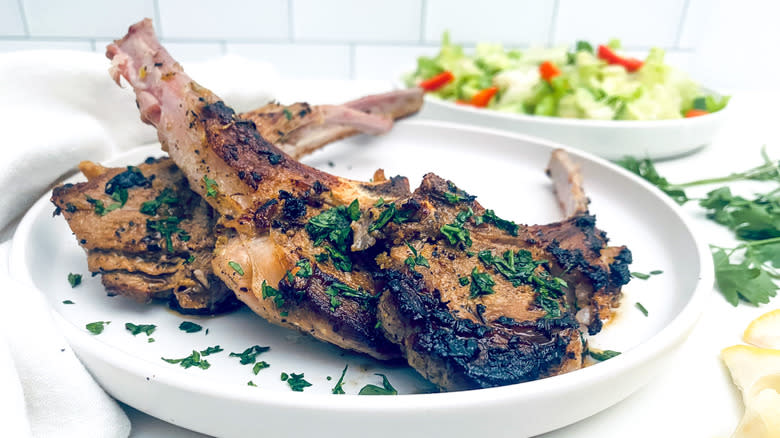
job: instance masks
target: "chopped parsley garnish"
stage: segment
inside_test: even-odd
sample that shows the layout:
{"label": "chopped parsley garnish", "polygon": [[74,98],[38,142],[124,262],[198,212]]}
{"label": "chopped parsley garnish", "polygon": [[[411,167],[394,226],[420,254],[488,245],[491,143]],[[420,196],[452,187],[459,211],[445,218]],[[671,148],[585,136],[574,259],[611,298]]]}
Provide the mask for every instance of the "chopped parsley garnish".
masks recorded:
{"label": "chopped parsley garnish", "polygon": [[513,236],[518,236],[518,225],[511,221],[503,219],[495,215],[495,212],[492,210],[486,210],[484,214],[480,216],[475,217],[475,222],[477,226],[484,222],[493,224],[498,228],[504,231]]}
{"label": "chopped parsley garnish", "polygon": [[192,264],[195,260],[196,259],[195,255],[191,254],[190,254],[188,258],[186,259],[184,263],[187,264]]}
{"label": "chopped parsley garnish", "polygon": [[270,367],[270,366],[267,362],[263,361],[260,361],[255,363],[252,370],[255,375],[256,375],[263,369]]}
{"label": "chopped parsley garnish", "polygon": [[285,108],[284,107],[283,112],[285,116],[288,121],[292,120],[292,113],[288,110],[290,109]]}
{"label": "chopped parsley garnish", "polygon": [[597,350],[592,348],[588,350],[588,354],[595,359],[599,361],[604,361],[616,357],[622,353],[616,351],[610,350]]}
{"label": "chopped parsley garnish", "polygon": [[247,386],[255,387],[259,386],[257,385],[251,380],[247,382]]}
{"label": "chopped parsley garnish", "polygon": [[95,214],[99,215],[101,216],[106,214],[105,208],[103,202],[100,200],[95,199],[87,195],[86,198],[87,202],[93,205],[94,210]]}
{"label": "chopped parsley garnish", "polygon": [[270,347],[266,347],[255,345],[246,349],[240,353],[231,352],[229,356],[232,357],[236,357],[240,358],[240,362],[242,365],[251,364],[255,363],[258,355],[270,350]]}
{"label": "chopped parsley garnish", "polygon": [[470,284],[470,280],[469,277],[460,277],[458,280],[460,285],[463,286],[469,285]]}
{"label": "chopped parsley garnish", "polygon": [[155,342],[155,338],[149,337],[147,339],[147,343],[151,343]]}
{"label": "chopped parsley garnish", "polygon": [[278,309],[284,306],[285,300],[280,291],[267,284],[267,283],[264,279],[261,286],[262,299],[273,298],[275,304]]}
{"label": "chopped parsley garnish", "polygon": [[631,276],[638,279],[645,280],[650,278],[650,275],[648,274],[643,273],[639,272],[630,272]]}
{"label": "chopped parsley garnish", "polygon": [[374,205],[375,207],[379,208],[384,206],[385,204],[385,202],[383,198],[381,196]]}
{"label": "chopped parsley garnish", "polygon": [[204,175],[203,180],[206,186],[206,191],[207,189],[206,196],[209,197],[216,197],[218,193],[218,185],[215,180],[210,178],[206,175]]}
{"label": "chopped parsley garnish", "polygon": [[377,298],[363,289],[359,287],[356,289],[339,282],[332,282],[324,292],[331,297],[330,301],[331,311],[333,311],[342,304],[338,297],[341,296],[355,299],[361,301],[362,306],[366,306],[371,302]]}
{"label": "chopped parsley garnish", "polygon": [[95,335],[99,335],[100,334],[104,331],[105,325],[111,324],[110,323],[110,321],[98,321],[86,324],[86,329],[90,332]]}
{"label": "chopped parsley garnish", "polygon": [[654,271],[650,271],[650,275],[659,275],[663,273],[663,271],[661,270],[652,270]]}
{"label": "chopped parsley garnish", "polygon": [[202,326],[198,324],[192,322],[186,321],[182,321],[179,326],[179,329],[187,333],[194,333],[198,332],[202,330]]}
{"label": "chopped parsley garnish", "polygon": [[366,385],[359,391],[358,395],[397,395],[398,393],[396,389],[391,385],[388,379],[384,374],[376,373],[375,375],[382,377],[382,387],[371,384]]}
{"label": "chopped parsley garnish", "polygon": [[166,204],[170,206],[178,204],[179,200],[172,189],[165,187],[162,191],[154,200],[146,201],[142,204],[139,211],[144,214],[152,216],[156,215],[158,210],[161,205]]}
{"label": "chopped parsley garnish", "polygon": [[495,282],[487,272],[480,273],[475,266],[471,273],[471,277],[470,298],[474,299],[480,296],[496,293],[493,289]]}
{"label": "chopped parsley garnish", "polygon": [[641,303],[637,302],[636,301],[635,305],[644,315],[646,317],[648,316],[648,312],[647,310]]}
{"label": "chopped parsley garnish", "polygon": [[339,379],[336,384],[332,389],[332,394],[345,394],[344,390],[343,389],[344,378],[348,368],[348,363],[344,368]]}
{"label": "chopped parsley garnish", "polygon": [[64,304],[76,304],[71,300],[65,300],[61,302]]}
{"label": "chopped parsley garnish", "polygon": [[306,386],[307,387],[311,386],[313,385],[304,379],[304,373],[297,374],[293,373],[288,374],[283,372],[280,377],[282,381],[286,381],[292,390],[298,392],[302,392]]}
{"label": "chopped parsley garnish", "polygon": [[149,337],[155,330],[157,325],[151,324],[142,324],[138,325],[128,322],[125,324],[125,328],[134,336],[138,335],[140,333],[144,333]]}
{"label": "chopped parsley garnish", "polygon": [[326,242],[331,244],[325,247],[334,263],[335,268],[348,273],[352,268],[352,263],[348,255],[352,235],[351,222],[360,219],[359,201],[355,200],[347,207],[343,205],[326,210],[309,220],[305,227],[315,246],[320,246]]}
{"label": "chopped parsley garnish", "polygon": [[209,362],[201,357],[201,353],[195,350],[188,356],[183,358],[177,359],[169,359],[162,357],[160,358],[164,361],[173,364],[178,364],[182,367],[186,369],[193,367],[197,367],[206,370],[211,366]]}
{"label": "chopped parsley garnish", "polygon": [[294,276],[304,278],[309,278],[313,274],[313,270],[310,261],[307,259],[300,259],[295,266],[299,268]]}
{"label": "chopped parsley garnish", "polygon": [[412,255],[407,258],[404,263],[411,269],[414,270],[416,266],[422,266],[430,268],[428,260],[423,256],[418,254],[418,252],[412,245],[405,241],[406,246],[410,249]]}
{"label": "chopped parsley garnish", "polygon": [[234,261],[229,261],[228,264],[235,272],[242,276],[243,276],[245,272],[244,271],[240,264]]}
{"label": "chopped parsley garnish", "polygon": [[208,347],[204,350],[199,351],[203,356],[207,356],[213,354],[224,351],[225,350],[218,345],[212,347]]}
{"label": "chopped parsley garnish", "polygon": [[441,233],[445,236],[451,245],[462,244],[469,248],[472,244],[469,230],[465,229],[464,225],[469,218],[474,215],[471,208],[468,208],[468,210],[464,210],[457,214],[454,222],[452,223],[443,225],[440,229]]}
{"label": "chopped parsley garnish", "polygon": [[69,273],[67,278],[69,283],[71,286],[71,288],[74,288],[80,284],[81,284],[82,279],[82,275],[80,274]]}
{"label": "chopped parsley garnish", "polygon": [[180,240],[184,242],[189,241],[190,237],[189,234],[178,226],[181,220],[175,216],[170,216],[157,220],[147,219],[147,229],[153,231],[159,232],[166,242],[166,248],[168,252],[174,252],[172,238],[174,234],[178,235]]}
{"label": "chopped parsley garnish", "polygon": [[384,204],[385,208],[374,223],[371,224],[368,229],[368,232],[372,232],[380,229],[386,225],[396,214],[396,208],[395,203]]}
{"label": "chopped parsley garnish", "polygon": [[549,317],[560,317],[560,308],[556,299],[563,296],[563,289],[568,286],[563,279],[553,276],[546,270],[537,273],[537,267],[547,262],[543,260],[534,260],[532,254],[526,250],[520,250],[515,253],[510,250],[505,251],[502,258],[494,257],[491,251],[485,250],[478,253],[479,260],[486,266],[491,267],[507,279],[515,287],[525,284],[531,285],[537,293],[536,300],[538,305],[546,311]]}

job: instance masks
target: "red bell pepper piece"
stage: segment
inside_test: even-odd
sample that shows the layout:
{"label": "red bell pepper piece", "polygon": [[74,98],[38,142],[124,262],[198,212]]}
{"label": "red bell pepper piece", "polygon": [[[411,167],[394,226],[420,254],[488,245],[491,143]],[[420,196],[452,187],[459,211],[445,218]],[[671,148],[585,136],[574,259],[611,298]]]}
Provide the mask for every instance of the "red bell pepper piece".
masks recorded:
{"label": "red bell pepper piece", "polygon": [[603,45],[598,45],[598,57],[606,61],[610,64],[623,66],[628,72],[635,72],[643,65],[643,61],[633,58],[623,57],[615,53],[610,47]]}
{"label": "red bell pepper piece", "polygon": [[426,91],[435,91],[441,88],[454,80],[454,75],[449,71],[445,71],[425,80],[419,83],[419,87],[423,88]]}
{"label": "red bell pepper piece", "polygon": [[709,112],[705,110],[699,109],[690,109],[685,113],[685,117],[687,118],[700,116],[709,114]]}
{"label": "red bell pepper piece", "polygon": [[498,88],[494,86],[481,90],[474,95],[470,101],[471,105],[478,107],[486,107],[492,98],[497,92]]}
{"label": "red bell pepper piece", "polygon": [[553,63],[550,61],[546,61],[539,65],[539,71],[540,75],[545,81],[549,82],[555,77],[560,75],[561,73],[560,69]]}

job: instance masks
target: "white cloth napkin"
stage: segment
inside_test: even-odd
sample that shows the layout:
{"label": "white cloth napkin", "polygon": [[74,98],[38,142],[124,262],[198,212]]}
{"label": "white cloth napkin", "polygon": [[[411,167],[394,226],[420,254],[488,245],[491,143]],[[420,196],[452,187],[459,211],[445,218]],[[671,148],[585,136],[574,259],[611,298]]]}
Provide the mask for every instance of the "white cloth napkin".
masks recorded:
{"label": "white cloth napkin", "polygon": [[[23,213],[59,179],[72,171],[80,160],[102,161],[121,151],[156,141],[155,129],[141,123],[131,90],[118,88],[108,76],[109,61],[100,54],[80,52],[39,51],[0,54],[0,125],[4,129],[0,146],[0,241],[8,239]],[[20,285],[9,278],[7,264],[9,242],[0,245],[0,297],[4,305],[0,308],[0,435],[12,437],[127,437],[131,424],[120,407],[100,389],[75,356],[58,330],[40,293]],[[272,98],[270,91],[277,87],[279,76],[271,66],[227,55],[206,63],[183,66],[192,76],[224,98],[239,112],[263,105]]]}

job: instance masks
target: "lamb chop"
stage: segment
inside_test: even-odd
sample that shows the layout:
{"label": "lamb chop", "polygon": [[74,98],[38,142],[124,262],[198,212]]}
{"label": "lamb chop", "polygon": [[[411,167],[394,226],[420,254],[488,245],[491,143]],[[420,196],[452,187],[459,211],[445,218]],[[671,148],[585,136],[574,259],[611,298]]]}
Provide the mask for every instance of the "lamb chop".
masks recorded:
{"label": "lamb chop", "polygon": [[[157,127],[161,144],[189,181],[190,188],[210,204],[219,215],[216,227],[218,234],[213,263],[214,271],[236,295],[254,311],[273,323],[296,328],[323,340],[379,358],[397,357],[398,349],[385,338],[376,323],[376,290],[370,270],[360,260],[372,260],[354,256],[350,248],[355,241],[351,225],[360,216],[361,206],[372,205],[380,199],[393,200],[409,195],[406,178],[386,178],[378,171],[372,183],[344,180],[301,164],[262,136],[255,122],[238,116],[216,96],[190,79],[157,41],[149,19],[132,26],[127,36],[108,47],[107,56],[112,59],[112,74],[118,82],[121,73],[135,89],[142,120]],[[305,118],[308,114],[291,110],[290,119]]]}
{"label": "lamb chop", "polygon": [[[216,215],[208,204],[190,190],[187,181],[169,158],[149,160],[133,168],[107,168],[88,161],[80,163],[79,168],[88,179],[88,183],[68,184],[54,189],[52,201],[68,222],[76,237],[87,252],[89,271],[99,273],[109,295],[125,295],[142,302],[164,299],[169,301],[172,308],[184,313],[212,314],[234,309],[239,303],[234,295],[213,272],[211,265],[216,238],[212,231],[216,221]],[[381,135],[392,126],[392,119],[402,117],[417,111],[422,103],[421,93],[403,90],[371,96],[341,105],[310,106],[304,102],[288,106],[272,103],[242,115],[252,120],[261,120],[264,136],[279,144],[298,159],[330,142],[361,132]],[[114,205],[121,206],[122,212],[108,215]],[[127,195],[123,202],[110,198],[120,193]],[[193,235],[201,238],[184,241],[180,238]],[[294,118],[286,116],[294,112],[299,115]]]}
{"label": "lamb chop", "polygon": [[409,363],[429,380],[443,389],[454,390],[500,386],[563,373],[581,368],[586,347],[582,329],[594,334],[601,330],[602,319],[609,318],[620,297],[620,287],[629,281],[627,265],[631,260],[630,252],[624,247],[608,247],[605,234],[595,228],[595,218],[584,212],[550,225],[525,226],[497,217],[492,210],[486,210],[471,195],[433,174],[427,174],[411,198],[399,205],[398,212],[408,220],[400,224],[391,222],[383,229],[389,250],[376,258],[381,269],[377,276],[385,290],[378,306],[379,320],[388,337],[400,346]]}
{"label": "lamb chop", "polygon": [[[540,226],[518,226],[481,207],[470,194],[430,173],[413,195],[408,193],[408,181],[399,177],[387,180],[379,173],[371,184],[347,180],[299,164],[261,136],[253,123],[238,116],[217,97],[189,79],[156,40],[149,19],[132,26],[127,36],[107,48],[114,77],[124,76],[135,89],[142,119],[157,127],[160,141],[190,181],[190,186],[219,212],[217,244],[213,264],[215,272],[255,312],[274,323],[297,327],[323,340],[382,358],[397,355],[396,344],[416,370],[444,389],[476,388],[509,384],[569,371],[581,367],[584,348],[581,324],[594,333],[617,299],[626,280],[630,253],[626,248],[606,246],[606,235],[594,228],[594,218],[582,211],[582,202],[571,203],[576,215],[560,223]],[[384,334],[394,345],[381,344]]]}

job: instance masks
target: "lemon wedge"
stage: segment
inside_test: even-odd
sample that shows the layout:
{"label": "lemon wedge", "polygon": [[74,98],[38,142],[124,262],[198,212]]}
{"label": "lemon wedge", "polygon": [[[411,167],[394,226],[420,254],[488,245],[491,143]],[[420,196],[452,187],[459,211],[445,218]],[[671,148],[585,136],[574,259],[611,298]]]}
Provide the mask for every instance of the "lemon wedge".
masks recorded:
{"label": "lemon wedge", "polygon": [[775,349],[780,349],[780,308],[766,313],[757,318],[749,324],[743,335],[743,340],[752,345],[759,347]]}
{"label": "lemon wedge", "polygon": [[745,407],[745,412],[732,438],[780,438],[780,350],[771,349],[742,345],[737,345],[723,349],[721,356],[729,371],[736,386],[741,390]]}

